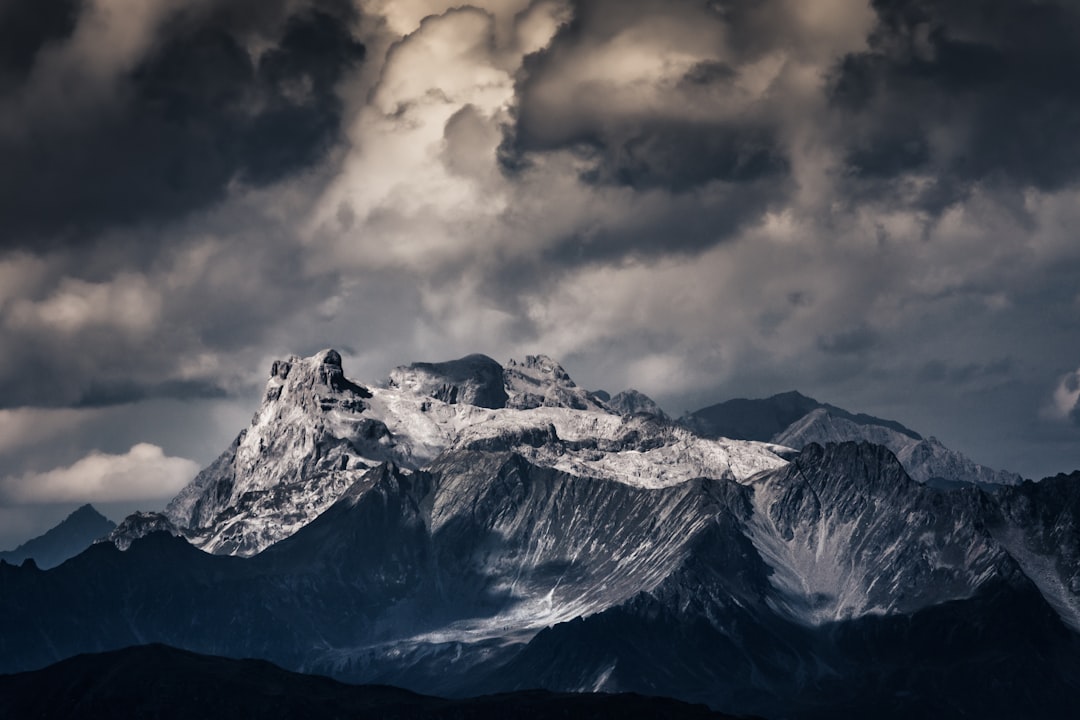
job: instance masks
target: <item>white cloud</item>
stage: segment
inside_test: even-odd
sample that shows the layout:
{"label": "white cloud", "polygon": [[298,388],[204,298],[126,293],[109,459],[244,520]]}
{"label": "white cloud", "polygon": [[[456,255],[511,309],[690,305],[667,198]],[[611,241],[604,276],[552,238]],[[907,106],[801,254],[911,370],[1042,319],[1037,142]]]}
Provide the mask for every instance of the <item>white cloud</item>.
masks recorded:
{"label": "white cloud", "polygon": [[188,459],[166,456],[160,447],[140,442],[124,454],[116,455],[93,452],[70,466],[4,479],[0,483],[3,493],[10,501],[20,503],[95,502],[158,500],[173,497],[199,470],[198,464]]}
{"label": "white cloud", "polygon": [[136,332],[142,332],[152,329],[160,314],[161,298],[143,276],[125,272],[109,282],[93,283],[66,277],[53,294],[41,301],[23,300],[13,303],[9,316],[11,325],[38,328],[47,328],[59,333],[74,333],[97,327],[111,327]]}
{"label": "white cloud", "polygon": [[1071,419],[1080,409],[1080,368],[1061,377],[1052,395],[1051,402],[1046,411],[1047,415],[1053,419],[1062,420]]}

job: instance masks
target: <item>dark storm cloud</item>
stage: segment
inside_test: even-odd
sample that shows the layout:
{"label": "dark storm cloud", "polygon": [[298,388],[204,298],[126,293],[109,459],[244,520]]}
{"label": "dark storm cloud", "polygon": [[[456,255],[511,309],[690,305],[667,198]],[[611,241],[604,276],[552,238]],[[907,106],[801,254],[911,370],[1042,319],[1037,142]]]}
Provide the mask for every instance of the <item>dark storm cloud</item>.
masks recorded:
{"label": "dark storm cloud", "polygon": [[104,407],[127,404],[154,399],[202,400],[228,398],[229,394],[225,389],[211,382],[203,380],[174,380],[140,385],[134,382],[121,380],[107,383],[92,382],[73,406],[78,408],[85,407]]}
{"label": "dark storm cloud", "polygon": [[[21,99],[39,89],[30,86],[41,79],[29,70],[47,50],[61,45],[72,34],[75,3],[60,3],[49,13],[18,9],[13,23],[0,22],[0,26],[22,39],[10,47],[0,37],[0,54],[8,81],[0,85],[0,110],[16,120],[0,138],[5,170],[0,176],[0,214],[4,219],[3,243],[8,246],[81,241],[106,227],[143,221],[167,221],[218,201],[234,179],[255,186],[278,180],[319,160],[338,139],[342,107],[334,88],[344,72],[363,57],[364,48],[348,34],[352,11],[346,2],[309,2],[292,14],[288,3],[219,2],[185,9],[167,16],[149,51],[116,80],[116,89],[104,98],[105,108],[55,108],[45,118],[21,117]],[[23,2],[13,6],[46,4]]]}
{"label": "dark storm cloud", "polygon": [[996,186],[1033,186],[1042,190],[1056,190],[1080,179],[1080,84],[1076,80],[1076,68],[1080,66],[1080,4],[1026,0],[958,0],[950,2],[928,2],[924,0],[874,0],[879,23],[869,38],[869,50],[844,57],[832,75],[829,90],[831,106],[842,116],[843,144],[850,169],[862,181],[885,182],[909,172],[929,174],[935,178],[922,199],[931,209],[947,206],[977,181]]}
{"label": "dark storm cloud", "polygon": [[857,355],[864,354],[878,345],[881,339],[878,333],[870,327],[862,326],[850,330],[819,338],[817,345],[820,350],[829,355]]}
{"label": "dark storm cloud", "polygon": [[[745,15],[740,3],[706,4],[698,2],[604,1],[575,3],[574,19],[562,27],[548,48],[526,59],[517,91],[516,119],[501,149],[503,161],[510,169],[526,162],[529,153],[576,149],[594,162],[583,178],[591,182],[643,189],[661,188],[683,193],[713,181],[747,183],[770,177],[785,177],[789,163],[776,125],[764,114],[751,110],[724,115],[713,110],[716,98],[735,94],[738,69],[719,57],[705,57],[675,76],[654,78],[620,87],[620,57],[614,55],[599,59],[589,54],[617,42],[626,42],[624,61],[631,65],[646,57],[662,64],[661,53],[679,52],[680,34],[693,35],[694,52],[732,51],[723,38],[740,36]],[[579,79],[576,75],[596,63],[605,63],[600,74],[608,77]],[[660,19],[668,24],[662,37],[653,33],[649,25]],[[635,102],[635,93],[655,93],[655,99]],[[746,60],[760,49],[745,43]]]}
{"label": "dark storm cloud", "polygon": [[82,4],[81,0],[9,0],[0,5],[0,92],[8,91],[26,78],[39,51],[48,43],[68,38],[74,29],[79,10]]}
{"label": "dark storm cloud", "polygon": [[987,363],[967,363],[959,365],[940,360],[932,360],[922,364],[917,373],[917,379],[922,382],[937,383],[953,386],[965,386],[977,383],[997,383],[1007,381],[1015,375],[1017,365],[1012,358],[1001,358]]}
{"label": "dark storm cloud", "polygon": [[[155,231],[150,243],[141,232],[113,234],[93,248],[46,255],[44,260],[30,260],[26,254],[0,258],[0,276],[9,277],[41,275],[16,298],[0,300],[0,408],[39,407],[99,407],[165,398],[191,400],[234,397],[251,389],[252,374],[261,375],[264,347],[270,337],[297,316],[307,317],[316,334],[323,323],[313,321],[316,307],[337,292],[334,276],[314,277],[303,272],[304,251],[294,239],[295,228],[282,220],[310,207],[312,196],[295,187],[243,194],[241,198]],[[275,352],[292,352],[307,342],[298,331]],[[133,258],[127,249],[140,243],[157,251]],[[322,345],[335,338],[318,339]]]}

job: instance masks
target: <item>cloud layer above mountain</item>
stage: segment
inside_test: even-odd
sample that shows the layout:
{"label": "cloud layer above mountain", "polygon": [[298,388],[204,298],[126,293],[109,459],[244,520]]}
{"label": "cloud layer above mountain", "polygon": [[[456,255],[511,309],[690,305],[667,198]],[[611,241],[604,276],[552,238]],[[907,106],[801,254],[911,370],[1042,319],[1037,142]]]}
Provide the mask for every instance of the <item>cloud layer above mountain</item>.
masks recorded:
{"label": "cloud layer above mountain", "polygon": [[[1080,363],[1080,249],[1074,230],[1080,220],[1080,89],[1071,77],[1080,55],[1080,7],[1054,1],[801,0],[484,0],[468,5],[422,0],[60,0],[44,4],[18,0],[0,7],[0,406],[27,434],[65,432],[64,463],[150,441],[203,462],[230,440],[148,410],[179,401],[221,419],[250,413],[271,357],[334,345],[345,351],[349,374],[375,380],[397,363],[484,352],[499,358],[540,351],[560,358],[583,385],[644,389],[676,414],[722,399],[797,388],[836,404],[901,420],[987,463],[1032,475],[1075,468],[1077,429],[1066,413],[1046,412],[1064,397],[1058,383]],[[38,442],[0,447],[0,475],[50,471]]]}

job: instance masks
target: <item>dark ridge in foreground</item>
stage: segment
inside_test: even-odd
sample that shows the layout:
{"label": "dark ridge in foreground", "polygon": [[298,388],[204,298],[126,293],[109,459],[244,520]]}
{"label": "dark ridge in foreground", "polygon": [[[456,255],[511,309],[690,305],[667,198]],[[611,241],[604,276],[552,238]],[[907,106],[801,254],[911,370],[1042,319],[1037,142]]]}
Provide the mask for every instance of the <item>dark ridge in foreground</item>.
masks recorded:
{"label": "dark ridge in foreground", "polygon": [[0,718],[153,718],[160,720],[175,718],[257,718],[266,719],[303,718],[461,719],[512,718],[536,720],[551,718],[665,718],[673,720],[722,720],[733,717],[674,700],[629,694],[564,694],[541,691],[526,691],[466,699],[451,700],[421,695],[388,686],[343,684],[325,677],[292,673],[266,661],[229,659],[184,651],[157,643],[97,654],[80,655],[39,670],[0,677]]}

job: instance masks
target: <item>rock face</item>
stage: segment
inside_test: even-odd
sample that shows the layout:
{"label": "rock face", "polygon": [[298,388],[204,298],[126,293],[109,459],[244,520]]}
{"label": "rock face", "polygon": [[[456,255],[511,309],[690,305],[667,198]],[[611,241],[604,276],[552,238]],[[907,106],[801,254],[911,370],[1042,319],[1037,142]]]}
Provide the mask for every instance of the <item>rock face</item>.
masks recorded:
{"label": "rock face", "polygon": [[1037,483],[1026,481],[1022,485],[1004,489],[997,495],[988,524],[995,538],[1003,544],[1059,615],[1074,630],[1080,633],[1080,470],[1069,474],[1060,474]]}
{"label": "rock face", "polygon": [[850,412],[812,399],[794,391],[761,400],[732,400],[691,413],[682,419],[683,424],[706,437],[724,436],[770,442],[799,450],[811,443],[822,444],[862,440],[886,446],[895,454],[913,479],[939,487],[950,487],[966,484],[991,486],[1019,484],[1023,479],[1015,473],[993,469],[976,463],[960,453],[946,447],[934,437],[926,438],[896,422]]}
{"label": "rock face", "polygon": [[389,386],[437,399],[448,404],[462,403],[487,408],[504,408],[508,399],[504,382],[503,367],[485,355],[475,354],[453,361],[438,363],[415,363],[397,368],[391,372]]}
{"label": "rock face", "polygon": [[546,355],[526,356],[525,361],[510,360],[505,369],[506,383],[510,396],[509,406],[518,409],[529,409],[541,407],[557,407],[578,410],[606,409],[600,400],[590,393],[578,387],[559,363]]}
{"label": "rock face", "polygon": [[607,401],[607,406],[612,410],[623,415],[632,415],[638,413],[642,413],[668,419],[667,415],[656,402],[646,395],[634,389],[630,389],[618,393]]}
{"label": "rock face", "polygon": [[386,460],[410,464],[410,449],[396,444],[385,424],[364,414],[373,393],[345,378],[338,352],[327,350],[307,359],[295,357],[273,363],[263,402],[251,424],[217,460],[204,470],[167,505],[164,515],[199,546],[210,551],[250,555],[294,532],[332,504],[368,467]]}
{"label": "rock face", "polygon": [[777,603],[793,618],[813,625],[867,615],[907,614],[947,600],[970,597],[990,579],[1012,577],[1015,570],[1009,557],[982,525],[977,494],[963,491],[949,498],[911,479],[891,451],[880,445],[845,443],[825,446],[810,444],[785,469],[754,482],[755,515],[749,537],[774,571],[769,581],[777,592]]}
{"label": "rock face", "polygon": [[178,537],[183,535],[182,531],[164,513],[139,511],[128,516],[106,536],[98,541],[112,543],[122,550],[127,550],[134,541],[155,533],[165,533]]}
{"label": "rock face", "polygon": [[103,516],[92,505],[86,504],[74,511],[63,521],[42,535],[30,540],[11,551],[0,552],[0,560],[13,564],[20,564],[31,557],[39,568],[46,569],[51,568],[80,553],[97,540],[105,536],[115,528],[115,524]]}

